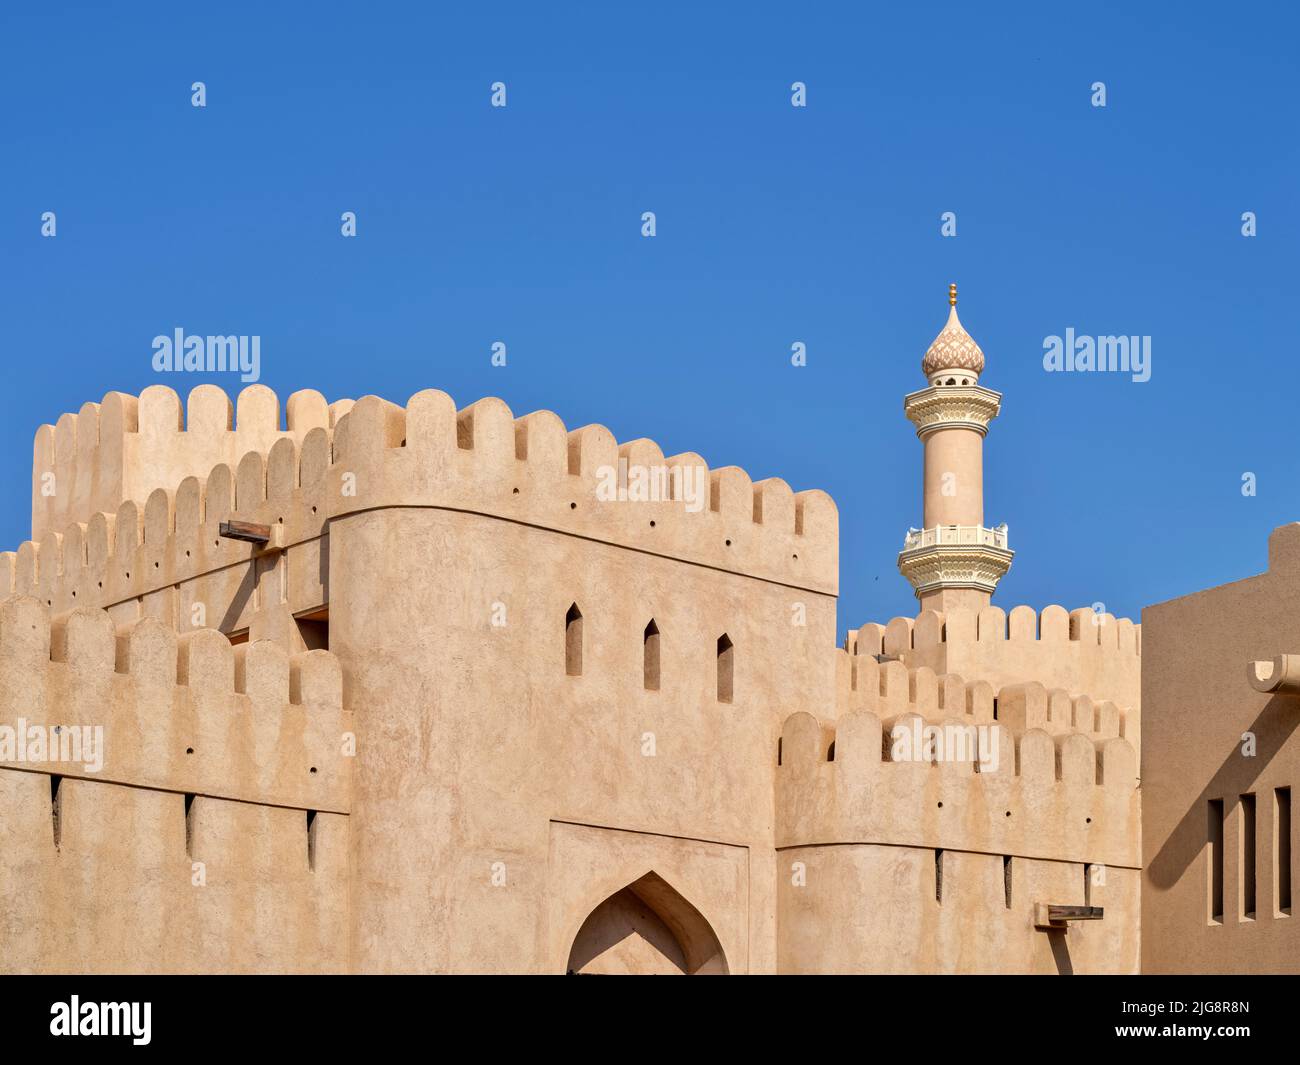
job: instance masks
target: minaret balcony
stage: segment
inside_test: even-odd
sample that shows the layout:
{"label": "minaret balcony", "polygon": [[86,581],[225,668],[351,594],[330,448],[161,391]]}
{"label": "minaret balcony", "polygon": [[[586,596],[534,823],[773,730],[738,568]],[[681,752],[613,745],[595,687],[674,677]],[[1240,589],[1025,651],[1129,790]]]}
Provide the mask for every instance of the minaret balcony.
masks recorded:
{"label": "minaret balcony", "polygon": [[976,525],[941,525],[925,529],[909,529],[897,560],[900,572],[911,583],[918,598],[948,589],[969,589],[988,595],[992,594],[998,582],[1008,570],[1015,553],[1008,548],[1007,526],[1003,524],[993,528]]}
{"label": "minaret balcony", "polygon": [[960,385],[935,384],[925,389],[904,396],[904,412],[916,428],[918,437],[923,439],[930,433],[940,429],[955,428],[969,429],[985,436],[989,425],[1000,411],[1001,394],[976,384]]}
{"label": "minaret balcony", "polygon": [[1007,550],[1008,546],[1008,526],[1004,523],[992,528],[976,525],[940,525],[925,529],[910,528],[905,536],[904,551],[939,545],[981,545]]}

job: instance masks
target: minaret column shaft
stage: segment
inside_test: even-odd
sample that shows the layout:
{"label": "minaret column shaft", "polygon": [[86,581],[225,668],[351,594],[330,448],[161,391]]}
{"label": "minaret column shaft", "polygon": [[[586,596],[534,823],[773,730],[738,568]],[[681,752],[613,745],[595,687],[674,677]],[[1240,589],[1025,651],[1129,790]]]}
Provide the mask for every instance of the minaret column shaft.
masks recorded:
{"label": "minaret column shaft", "polygon": [[991,592],[975,588],[955,587],[938,587],[931,591],[923,592],[918,595],[919,605],[918,610],[922,612],[929,610],[945,613],[958,609],[968,610],[976,614],[985,607],[991,605]]}
{"label": "minaret column shaft", "polygon": [[983,435],[972,427],[944,427],[926,433],[924,440],[924,528],[932,528],[939,525],[979,526],[983,524]]}

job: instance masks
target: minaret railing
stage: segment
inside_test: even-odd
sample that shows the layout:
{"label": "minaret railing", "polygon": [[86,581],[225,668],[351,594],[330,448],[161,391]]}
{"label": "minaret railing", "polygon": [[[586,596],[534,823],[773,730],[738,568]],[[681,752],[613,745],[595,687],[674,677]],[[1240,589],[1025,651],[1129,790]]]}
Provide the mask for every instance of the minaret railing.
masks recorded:
{"label": "minaret railing", "polygon": [[930,528],[922,529],[909,529],[905,536],[904,550],[940,545],[979,545],[1007,549],[1008,539],[1008,530],[1006,524],[990,528],[979,525],[939,525]]}

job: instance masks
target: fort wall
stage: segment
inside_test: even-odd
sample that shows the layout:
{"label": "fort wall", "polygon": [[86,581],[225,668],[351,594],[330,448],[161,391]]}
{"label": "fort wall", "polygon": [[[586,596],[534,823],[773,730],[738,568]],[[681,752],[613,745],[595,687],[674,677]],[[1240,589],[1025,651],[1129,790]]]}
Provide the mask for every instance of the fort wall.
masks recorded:
{"label": "fort wall", "polygon": [[[353,814],[359,875],[376,888],[358,900],[356,956],[362,970],[549,971],[548,899],[591,901],[589,871],[552,861],[552,822],[619,831],[656,859],[636,874],[664,868],[679,840],[746,852],[744,890],[731,904],[744,909],[749,972],[776,970],[772,854],[775,757],[782,714],[791,706],[827,705],[833,698],[833,671],[825,649],[834,632],[833,599],[800,592],[806,623],[792,624],[793,591],[784,586],[475,515],[416,508],[383,508],[334,522],[331,557],[377,559],[365,570],[343,566],[332,581],[331,646],[345,662],[348,705],[384,707],[382,720],[359,710],[358,792]],[[581,673],[566,670],[566,615],[574,605],[582,614]],[[645,629],[652,619],[659,633],[659,687],[644,685]],[[720,698],[718,644],[724,634],[731,641],[733,672],[727,698]],[[507,927],[513,934],[486,941],[472,929]],[[499,862],[510,887],[492,883]]]}
{"label": "fort wall", "polygon": [[[1038,724],[1054,732],[1067,722],[1081,731],[1124,736],[1140,752],[1141,722],[1141,627],[1130,620],[1083,608],[1069,612],[1054,604],[1039,612],[1023,604],[1007,612],[993,605],[976,612],[960,609],[945,612],[925,611],[915,618],[896,617],[885,625],[869,624],[849,633],[844,646],[853,656],[896,658],[909,668],[927,667],[937,675],[952,674],[969,682],[984,681],[995,689],[1036,681],[1049,693],[1048,714]],[[1113,733],[1110,723],[1118,714],[1120,731]]]}
{"label": "fort wall", "polygon": [[[229,399],[205,385],[190,394],[190,422],[180,428],[180,400],[170,389],[155,385],[138,397],[117,397],[96,415],[63,416],[58,428],[41,427],[34,450],[33,540],[0,561],[0,589],[43,595],[53,610],[86,604],[108,607],[248,562],[249,545],[218,539],[215,526],[231,517],[279,526],[278,544],[287,549],[320,537],[330,518],[382,506],[427,506],[478,513],[833,595],[836,589],[838,541],[835,505],[819,490],[796,493],[776,477],[755,483],[737,467],[709,470],[699,455],[665,456],[651,440],[619,443],[598,424],[568,431],[556,416],[545,410],[516,419],[499,399],[483,399],[458,412],[449,395],[433,390],[418,393],[405,409],[376,397],[327,405],[315,392],[290,396],[290,430],[278,430],[278,400],[261,385],[240,395],[241,428],[226,429],[218,408]],[[669,497],[638,500],[627,470],[658,469]],[[135,479],[120,477],[119,451],[170,456]],[[98,427],[100,443],[82,448],[78,428]],[[614,486],[634,498],[607,501],[611,470]],[[53,471],[53,496],[39,490]],[[119,485],[120,492],[91,490],[101,484]]]}
{"label": "fort wall", "polygon": [[[90,927],[116,946],[104,969],[414,972],[559,972],[603,946],[605,972],[642,963],[617,947],[619,924],[669,912],[686,967],[733,972],[894,970],[1000,971],[1133,970],[1137,944],[1139,628],[1090,611],[956,610],[860,628],[834,650],[839,530],[830,497],[662,451],[650,440],[620,443],[601,425],[569,430],[549,411],[517,418],[496,398],[458,409],[443,392],[420,392],[403,407],[372,397],[329,405],[316,393],[294,393],[283,429],[275,395],[258,385],[232,404],[217,390],[191,392],[187,416],[169,388],[107,399],[38,433],[33,466],[33,540],[0,559],[0,669],[7,670],[0,723],[21,713],[106,726],[106,765],[95,773],[32,762],[0,764],[0,823],[16,844],[0,850],[0,900],[17,914],[15,967],[83,969]],[[886,741],[894,724],[978,726],[998,736],[999,762],[894,759]],[[1106,891],[1106,920],[1064,935],[1033,928],[1032,902],[1075,903]],[[301,651],[292,619],[308,616],[328,626],[328,651]],[[143,925],[149,912],[176,913],[188,940],[168,943]],[[265,547],[220,537],[228,519],[270,526]],[[817,871],[813,893],[790,882],[793,861]],[[1008,869],[1014,905],[992,888],[992,872]],[[863,912],[862,899],[894,899],[896,914]],[[216,867],[200,889],[188,877],[198,860]],[[647,497],[635,470],[666,471]],[[938,852],[949,895],[935,899]],[[355,736],[355,758],[338,753],[343,735]]]}
{"label": "fort wall", "polygon": [[[919,973],[1047,974],[1136,973],[1138,969],[1137,929],[1140,873],[1127,868],[1107,869],[1104,885],[1085,886],[1091,877],[1087,867],[1074,863],[1015,858],[1011,865],[1011,906],[1007,906],[1007,872],[1002,855],[944,850],[940,875],[932,849],[852,842],[846,844],[792,847],[780,851],[778,877],[780,906],[779,949],[781,971],[792,974]],[[1068,905],[1085,904],[1104,906],[1105,918],[1048,931],[1034,928],[1029,915],[1032,900],[1049,900]],[[797,886],[792,871],[797,863],[802,866]]]}
{"label": "fort wall", "polygon": [[[6,971],[303,971],[345,969],[350,760],[342,752],[348,726],[338,662],[323,650],[288,656],[276,644],[260,642],[233,648],[222,634],[207,629],[179,642],[173,630],[148,617],[119,635],[105,612],[83,608],[51,624],[45,606],[28,596],[0,600],[0,760],[0,898]],[[98,729],[98,754],[50,746],[54,726],[62,737]]]}
{"label": "fort wall", "polygon": [[[828,705],[834,698],[833,635],[837,547],[834,506],[822,492],[794,493],[777,479],[755,484],[739,469],[708,470],[695,454],[666,458],[649,440],[620,445],[599,425],[570,432],[547,411],[516,420],[499,400],[484,400],[459,412],[442,392],[420,393],[405,409],[372,397],[292,419],[291,432],[269,432],[274,418],[240,417],[266,437],[236,459],[246,437],[193,426],[176,427],[180,402],[165,389],[141,397],[141,417],[186,455],[177,487],[125,480],[113,514],[90,513],[100,496],[82,496],[64,511],[82,518],[0,559],[0,584],[39,597],[58,618],[85,605],[105,607],[113,634],[177,629],[187,645],[196,607],[228,633],[269,634],[294,614],[326,615],[358,741],[348,812],[351,883],[367,886],[349,912],[345,957],[361,971],[554,971],[551,915],[591,904],[591,884],[550,856],[557,833],[616,832],[626,851],[693,882],[698,862],[701,900],[716,888],[715,850],[745,887],[744,937],[730,937],[730,971],[775,970],[771,802],[779,721],[791,706]],[[637,466],[693,469],[700,495],[665,497],[637,500],[627,483]],[[220,538],[216,526],[230,518],[273,526],[266,550]],[[580,603],[585,631],[580,676],[566,672],[565,617]],[[660,678],[654,691],[645,684],[645,631],[654,619]],[[55,479],[104,483],[100,451]],[[719,662],[723,637],[733,650],[724,700]],[[510,933],[485,949],[485,928],[510,927]],[[38,439],[34,484],[46,458]],[[193,472],[208,458],[217,460],[205,477]],[[623,492],[608,496],[610,468]]]}
{"label": "fort wall", "polygon": [[97,513],[113,514],[129,499],[141,504],[157,489],[172,491],[189,476],[203,477],[220,463],[234,469],[245,454],[254,451],[267,456],[278,439],[290,439],[300,444],[312,428],[329,429],[350,404],[345,400],[330,406],[318,392],[306,390],[292,394],[286,403],[287,429],[282,428],[280,403],[274,392],[262,384],[244,388],[235,403],[216,385],[201,385],[192,390],[183,411],[179,396],[169,387],[160,385],[147,388],[138,397],[110,391],[100,403],[86,403],[79,412],[63,414],[54,425],[43,425],[36,433],[33,450],[32,539],[38,542],[49,532],[61,532],[73,523],[86,523]]}
{"label": "fort wall", "polygon": [[[783,729],[777,783],[777,832],[779,903],[779,965],[788,972],[1137,972],[1140,809],[1134,751],[1122,737],[1095,740],[1081,733],[1052,734],[1024,724],[1025,714],[1015,713],[1016,727],[955,712],[933,722],[905,710],[883,720],[871,711],[852,711],[829,726],[806,712],[789,717]],[[1034,926],[1035,903],[1102,906],[1104,919],[1051,932]],[[927,727],[967,737],[961,761],[935,732],[935,748],[899,740],[923,735]],[[1025,693],[1004,689],[999,699],[1024,704]]]}
{"label": "fort wall", "polygon": [[[994,722],[977,731],[971,722],[952,718],[929,722],[910,712],[883,721],[873,713],[859,711],[837,721],[831,734],[812,714],[800,713],[787,718],[782,735],[778,792],[777,845],[862,840],[1139,868],[1137,766],[1131,746],[1119,737],[1097,742],[1079,733],[1055,737],[1036,727],[1020,732]],[[959,760],[928,752],[924,745],[900,746],[895,728],[921,737],[926,726],[964,728],[971,742]],[[904,760],[889,757],[896,746],[907,752]]]}

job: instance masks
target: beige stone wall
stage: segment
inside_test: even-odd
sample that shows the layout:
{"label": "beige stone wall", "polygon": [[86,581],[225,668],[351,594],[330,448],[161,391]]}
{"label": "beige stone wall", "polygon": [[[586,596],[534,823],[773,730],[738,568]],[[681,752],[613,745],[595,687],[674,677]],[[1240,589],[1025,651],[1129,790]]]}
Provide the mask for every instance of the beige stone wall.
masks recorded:
{"label": "beige stone wall", "polygon": [[[547,860],[549,876],[558,886],[548,893],[546,914],[548,956],[543,971],[664,972],[745,973],[771,971],[773,965],[774,903],[770,889],[771,854],[706,840],[673,837],[551,822]],[[627,936],[627,913],[600,914],[605,899],[622,911],[630,901],[644,917],[659,919],[663,950],[623,950],[638,936]],[[637,885],[646,874],[662,882],[653,893],[640,886],[630,893],[626,885]],[[665,965],[659,954],[672,955],[675,946],[680,953],[676,966]],[[665,884],[681,897],[665,898]],[[756,924],[758,933],[757,949],[750,940]],[[755,881],[761,890],[752,894]]]}
{"label": "beige stone wall", "polygon": [[[316,426],[301,441],[278,440],[265,456],[253,451],[232,466],[218,460],[203,479],[191,475],[169,488],[153,488],[144,502],[126,498],[112,513],[98,513],[0,556],[0,595],[12,591],[41,598],[56,615],[87,605],[106,608],[119,626],[143,616],[156,617],[182,633],[210,625],[228,633],[247,631],[257,611],[283,603],[295,614],[319,609],[328,602],[327,526],[330,510],[325,474],[331,460],[330,433]],[[232,518],[276,526],[284,550],[260,555],[246,543],[218,537],[220,523]],[[196,625],[196,605],[203,612]]]}
{"label": "beige stone wall", "polygon": [[[990,700],[976,697],[968,714],[959,709],[928,722],[914,711],[917,702],[885,697],[879,703],[887,717],[856,709],[829,725],[801,712],[785,721],[777,781],[777,837],[781,914],[779,936],[782,971],[879,972],[1136,972],[1138,953],[1139,803],[1134,752],[1125,740],[1025,727],[1023,711],[1006,723],[992,721]],[[1101,921],[1050,932],[1034,927],[1035,903],[1080,905],[1086,902],[1106,911]],[[972,745],[957,762],[950,746],[931,754],[920,745],[899,749],[897,728],[917,737],[926,725],[966,729]],[[912,673],[921,706],[933,705],[933,676],[923,669]],[[896,682],[908,679],[902,663],[892,662],[880,672]],[[1004,689],[1000,700],[1024,705],[1027,692]],[[936,861],[942,861],[943,900],[936,899]],[[940,677],[938,686],[953,695],[962,685]],[[1003,876],[1009,860],[1012,884],[1009,901]]]}
{"label": "beige stone wall", "polygon": [[[1300,524],[1277,528],[1269,540],[1269,570],[1264,574],[1146,608],[1142,618],[1147,635],[1143,669],[1144,739],[1143,770],[1144,810],[1143,969],[1152,972],[1300,972],[1300,918],[1281,910],[1277,891],[1278,859],[1287,849],[1280,844],[1275,791],[1286,787],[1300,797],[1300,701],[1296,696],[1260,693],[1247,682],[1246,662],[1300,651],[1300,614],[1295,609],[1300,587]],[[1223,803],[1222,916],[1213,917],[1209,802]],[[1243,835],[1245,794],[1255,796],[1255,862],[1249,863]],[[1246,916],[1244,888],[1253,868],[1256,898],[1253,917]],[[1296,829],[1293,819],[1290,834],[1291,873],[1295,872]],[[1253,757],[1242,740],[1248,732],[1255,738]]]}
{"label": "beige stone wall", "polygon": [[[771,901],[772,771],[780,713],[833,699],[833,601],[836,550],[834,508],[822,493],[793,494],[778,480],[752,486],[741,470],[708,471],[693,454],[665,459],[649,441],[618,446],[600,426],[569,432],[549,413],[516,420],[498,400],[457,411],[442,393],[421,393],[406,410],[373,398],[297,425],[235,461],[228,427],[179,425],[179,402],[164,388],[140,397],[148,432],[184,455],[183,472],[172,455],[131,479],[117,477],[118,460],[89,448],[53,448],[38,435],[33,485],[53,466],[61,483],[112,485],[59,503],[80,520],[0,559],[5,589],[40,595],[55,612],[86,604],[105,606],[118,632],[130,632],[145,617],[186,632],[197,605],[226,632],[283,633],[285,618],[328,608],[333,646],[344,664],[348,706],[375,705],[360,716],[354,819],[372,830],[353,833],[352,883],[365,905],[354,905],[347,957],[359,968],[555,968],[548,946],[547,898],[595,908],[590,883],[547,864],[547,833],[566,816],[637,838],[659,867],[674,868],[673,850],[690,839],[745,855],[744,882],[759,904],[728,912],[709,915],[716,928],[740,918],[761,942],[753,957],[730,950],[731,971],[774,967],[774,907]],[[620,461],[699,468],[703,493],[698,509],[681,500],[606,505],[595,495],[601,468]],[[586,627],[583,677],[563,673],[562,645],[541,646],[538,634],[561,627],[565,608],[581,600]],[[217,524],[230,517],[276,525],[280,551],[261,553],[217,537]],[[662,688],[645,693],[642,668],[644,609],[654,609],[662,648]],[[717,639],[724,631],[735,644],[732,701],[718,702]],[[495,959],[483,946],[483,924],[500,910],[518,931]],[[424,830],[430,824],[461,846],[455,860],[430,866]],[[490,869],[475,864],[480,855],[505,856],[506,889],[477,894]],[[269,405],[257,394],[239,405],[244,428],[266,430],[276,419],[243,414]],[[488,594],[510,596],[509,624],[492,633]],[[431,787],[429,769],[442,757],[459,768]],[[665,749],[652,758],[642,753],[648,731]],[[480,666],[461,682],[451,680],[469,660]],[[444,819],[448,807],[468,821],[464,828]],[[34,530],[49,518],[34,499]],[[112,495],[115,514],[94,511]]]}
{"label": "beige stone wall", "polygon": [[[1108,869],[1106,883],[1089,888],[1091,904],[1103,906],[1107,915],[1100,921],[1075,923],[1066,932],[1034,929],[1031,916],[1033,899],[1081,905],[1085,902],[1085,868],[1077,863],[1012,858],[1011,906],[1007,907],[1003,856],[948,850],[942,857],[943,901],[936,899],[936,867],[933,849],[851,842],[842,845],[794,847],[780,851],[779,895],[782,915],[778,939],[781,971],[794,974],[911,973],[1003,974],[1137,973],[1138,872],[1130,869]],[[804,884],[795,887],[790,870],[797,862],[803,865]]]}
{"label": "beige stone wall", "polygon": [[975,743],[998,754],[986,762],[972,751],[961,761],[926,755],[918,744],[895,757],[895,727],[915,732],[927,723],[916,714],[905,714],[883,721],[866,711],[839,719],[827,743],[827,729],[810,714],[798,713],[785,721],[778,786],[777,845],[856,840],[1016,855],[1139,868],[1136,762],[1128,742],[1114,737],[1098,744],[1078,733],[1054,738],[1038,728],[1018,733],[993,722]]}
{"label": "beige stone wall", "polygon": [[[775,967],[771,856],[774,755],[780,718],[790,709],[833,700],[833,663],[824,650],[833,639],[837,539],[834,506],[821,492],[793,494],[780,480],[752,484],[742,470],[707,471],[697,455],[666,458],[649,440],[619,444],[599,425],[569,432],[548,412],[516,420],[500,400],[484,400],[459,412],[442,393],[420,393],[404,409],[367,397],[338,423],[329,481],[338,488],[330,538],[331,647],[344,663],[346,701],[359,710],[354,822],[356,876],[370,887],[355,898],[353,958],[361,971],[555,971],[546,918],[549,898],[592,907],[590,877],[547,862],[552,822],[614,830],[667,861],[677,841],[695,840],[758,853],[746,875],[743,919],[752,953],[726,959],[732,971],[770,971]],[[623,460],[632,466],[697,468],[708,493],[693,510],[682,497],[645,502],[602,499],[602,475]],[[570,676],[565,663],[565,616],[574,604],[582,612],[582,672]],[[661,680],[658,691],[644,690],[644,630],[652,619],[660,631]],[[724,634],[735,648],[732,696],[719,699],[718,644]],[[736,917],[706,913],[714,928]],[[488,928],[511,928],[510,936],[484,937]]]}
{"label": "beige stone wall", "polygon": [[[67,774],[59,792],[63,836],[54,854],[49,766],[0,765],[0,824],[17,842],[0,850],[0,900],[19,944],[6,968],[495,972],[632,971],[1133,971],[1136,948],[1138,629],[1092,612],[931,612],[856,631],[847,651],[833,649],[838,568],[837,511],[827,496],[661,452],[650,440],[619,443],[600,425],[570,431],[549,411],[517,418],[495,398],[458,410],[446,394],[422,391],[403,407],[372,397],[328,405],[312,392],[291,396],[287,429],[274,396],[258,385],[232,404],[215,390],[191,393],[187,420],[170,389],[107,399],[38,433],[33,466],[33,541],[0,558],[0,611],[0,667],[44,676],[44,710],[110,725],[112,766],[96,776]],[[1002,772],[881,761],[881,729],[906,717],[996,724],[1008,731]],[[1105,866],[1105,921],[1061,935],[1027,926],[1030,901],[1078,902],[1085,865]],[[627,489],[635,468],[699,471],[699,498],[606,499],[607,470]],[[274,527],[267,550],[221,538],[217,527],[231,517]],[[182,923],[185,942],[160,942],[134,897]],[[295,617],[328,624],[329,653],[307,651]],[[572,671],[565,618],[574,604],[581,612],[581,672]],[[645,686],[645,631],[658,627],[659,687]],[[934,911],[934,849],[944,849],[950,896]],[[793,855],[819,871],[814,893],[790,884]],[[87,937],[112,925],[111,950],[91,963]],[[728,691],[719,688],[719,637],[731,644]],[[187,873],[195,859],[211,865],[207,888],[191,888]],[[1001,894],[1003,855],[1012,856],[1014,907]],[[316,868],[305,869],[308,811],[314,811]],[[355,735],[355,758],[340,755],[338,738]],[[0,701],[0,723],[29,704]],[[41,494],[48,472],[63,491]]]}
{"label": "beige stone wall", "polygon": [[253,451],[265,456],[281,438],[301,444],[312,428],[328,429],[351,405],[346,399],[329,406],[320,394],[309,389],[292,394],[286,402],[287,429],[281,427],[281,403],[273,391],[261,384],[244,388],[235,403],[216,385],[200,385],[191,392],[183,409],[178,395],[165,385],[147,387],[139,397],[111,392],[99,403],[86,403],[77,414],[64,414],[54,426],[41,426],[34,440],[32,499],[32,540],[40,543],[47,533],[61,533],[74,523],[86,523],[99,513],[114,515],[125,500],[143,504],[158,488],[171,493],[187,477],[204,477],[220,462],[233,469],[243,456]]}
{"label": "beige stone wall", "polygon": [[[51,827],[50,776],[0,767],[0,908],[4,948],[0,968],[6,973],[156,973],[335,972],[346,969],[346,912],[347,816],[321,812],[316,818],[315,869],[308,867],[306,819],[302,810],[200,796],[193,801],[191,853],[187,854],[184,794],[147,788],[123,787],[86,778],[64,778],[59,790],[60,844],[55,848]],[[202,883],[196,879],[195,861],[203,863]]]}
{"label": "beige stone wall", "polygon": [[[47,746],[0,751],[0,964],[8,972],[113,972],[332,971],[346,967],[349,764],[339,744],[348,727],[337,660],[322,650],[291,656],[266,641],[232,648],[223,635],[208,629],[178,644],[175,632],[149,617],[117,635],[108,614],[86,607],[51,624],[43,603],[16,595],[0,602],[0,725],[16,730],[42,729]],[[49,747],[49,729],[101,728],[98,758],[81,748],[71,762]]]}
{"label": "beige stone wall", "polygon": [[[990,609],[933,613],[858,628],[837,655],[837,700],[833,721],[797,714],[786,722],[778,784],[778,871],[790,881],[794,861],[805,861],[805,878],[816,863],[825,898],[782,881],[782,965],[801,966],[785,927],[806,927],[813,963],[836,971],[1135,972],[1138,958],[1141,794],[1137,788],[1136,742],[1141,721],[1136,689],[1138,629],[1129,621],[1051,606],[1043,611]],[[895,726],[919,736],[925,726],[960,729],[978,744],[961,762],[896,760],[893,743]],[[1081,904],[1085,867],[1105,917],[1062,933],[1033,927],[1033,903]],[[863,935],[845,939],[830,933],[846,898],[891,898],[891,915],[873,921],[860,912],[850,926]],[[934,859],[941,850],[954,895],[941,906],[934,901]],[[1008,910],[1001,873],[1008,858],[1016,889]],[[1092,694],[1099,687],[1133,700],[1124,706]],[[962,672],[937,673],[949,661],[962,663]],[[997,891],[990,894],[990,870],[997,870]]]}
{"label": "beige stone wall", "polygon": [[[609,882],[609,873],[551,858],[552,822],[611,830],[644,857],[627,869],[617,853],[605,855],[625,885],[651,869],[666,875],[679,842],[693,840],[751,855],[724,914],[693,898],[714,926],[741,918],[754,955],[727,958],[732,972],[775,969],[771,863],[773,778],[781,715],[789,708],[832,699],[831,658],[818,652],[834,634],[833,599],[803,593],[807,624],[792,625],[791,589],[474,515],[411,508],[368,512],[335,523],[331,536],[331,647],[346,665],[348,704],[361,708],[354,814],[358,875],[371,889],[356,896],[356,959],[361,970],[442,971],[555,971],[557,948],[548,940],[547,900],[586,912],[600,902],[592,884]],[[566,675],[564,617],[573,602],[583,614],[582,676]],[[643,631],[652,618],[661,632],[661,688],[646,692],[643,683]],[[724,632],[735,644],[734,696],[729,704],[718,701],[716,644]],[[391,565],[403,578],[376,597],[372,583]],[[493,607],[503,604],[507,624],[493,628]],[[358,556],[380,561],[365,570],[347,563]],[[509,936],[482,937],[485,927],[512,929]],[[506,885],[491,883],[495,864],[504,866]]]}
{"label": "beige stone wall", "polygon": [[[1097,735],[1122,735],[1140,752],[1141,728],[1141,627],[1126,619],[1082,608],[1069,612],[1054,604],[1039,612],[1022,604],[1009,612],[993,605],[978,611],[924,611],[916,618],[894,618],[887,625],[869,624],[849,634],[848,648],[857,655],[880,655],[901,660],[909,668],[927,667],[936,674],[989,683],[995,689],[1036,681],[1048,692],[1047,715],[1040,725],[1055,732],[1064,727]],[[1111,721],[1118,721],[1118,731],[1111,731]]]}
{"label": "beige stone wall", "polygon": [[[44,502],[33,506],[34,539],[0,556],[0,594],[15,591],[44,599],[55,613],[86,605],[110,608],[119,622],[149,613],[187,629],[194,604],[202,602],[214,625],[229,633],[249,627],[254,612],[279,600],[301,614],[326,603],[329,562],[321,539],[331,518],[385,506],[429,506],[483,514],[800,589],[834,596],[838,577],[838,531],[835,504],[819,490],[795,493],[777,477],[756,483],[734,466],[710,471],[698,455],[665,456],[651,440],[619,443],[598,424],[568,431],[556,416],[543,410],[517,419],[498,399],[485,399],[459,411],[447,394],[431,390],[413,396],[407,409],[374,397],[322,406],[294,394],[300,407],[330,421],[329,429],[300,414],[297,430],[280,434],[265,450],[229,457],[239,434],[170,429],[187,446],[187,466],[208,471],[171,481],[170,448],[161,446],[143,494],[126,495],[106,512],[94,511],[96,499],[52,497],[77,517],[59,528],[48,527]],[[606,503],[598,499],[603,470],[618,469],[621,460],[634,467],[693,471],[700,498]],[[218,524],[231,518],[276,526],[280,552],[259,559],[246,543],[218,538]],[[171,425],[179,417],[180,401],[171,390],[158,386],[139,398]],[[248,431],[260,434],[277,403],[258,385],[241,394],[240,405],[265,413]],[[33,482],[39,484],[52,467],[43,426],[34,449]],[[81,483],[76,472],[58,476],[55,484]]]}

